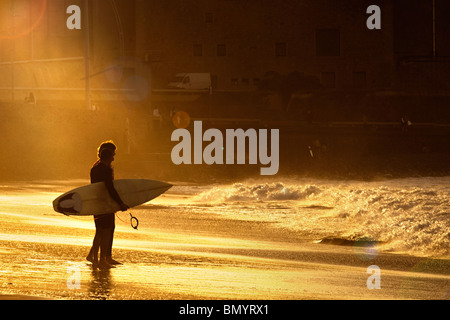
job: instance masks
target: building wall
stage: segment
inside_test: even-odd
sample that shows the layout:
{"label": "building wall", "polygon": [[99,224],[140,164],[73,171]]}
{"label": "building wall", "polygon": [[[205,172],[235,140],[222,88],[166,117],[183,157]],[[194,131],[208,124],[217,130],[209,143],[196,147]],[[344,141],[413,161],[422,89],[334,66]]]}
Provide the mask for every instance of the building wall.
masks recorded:
{"label": "building wall", "polygon": [[[450,35],[450,1],[444,0],[427,1],[419,0],[396,0],[394,8],[395,19],[394,28],[395,45],[394,50],[397,63],[395,72],[397,86],[405,87],[416,94],[428,95],[428,94],[448,96],[450,87],[450,43],[449,39]],[[433,4],[434,2],[435,20],[433,24]]]}
{"label": "building wall", "polygon": [[[90,0],[91,72],[92,88],[120,90],[127,87],[126,79],[137,74],[147,79],[148,86],[163,87],[174,74],[181,72],[210,72],[218,90],[251,90],[270,71],[285,75],[295,71],[316,77],[324,86],[332,90],[353,89],[383,89],[405,84],[414,79],[415,87],[423,87],[435,77],[437,84],[448,83],[450,77],[448,69],[450,22],[446,18],[450,10],[450,3],[446,0],[436,0],[436,50],[440,63],[430,62],[433,72],[422,70],[422,60],[411,69],[411,60],[403,65],[404,57],[432,57],[432,2],[419,0],[348,0],[344,1],[326,0],[242,0]],[[66,8],[73,4],[79,5],[84,13],[83,0],[3,0],[0,4],[0,100],[22,100],[32,88],[38,100],[68,98],[80,101],[84,99],[84,48],[85,44],[83,30],[67,30],[66,25]],[[382,30],[370,30],[366,29],[367,7],[373,3],[381,7]],[[93,91],[94,99],[104,99],[106,91]],[[70,88],[74,90],[64,92],[50,91],[43,88]],[[116,92],[105,98],[112,100],[125,98]],[[42,60],[77,58],[59,63]],[[11,95],[12,86],[16,94]],[[110,69],[117,64],[118,69]]]}
{"label": "building wall", "polygon": [[[0,74],[0,101],[22,102],[32,92],[38,101],[48,103],[55,101],[85,101],[85,29],[84,20],[88,14],[83,0],[5,0],[0,2]],[[134,1],[126,0],[105,1],[101,0],[90,0],[89,14],[90,46],[90,76],[92,92],[92,100],[126,100],[125,96],[119,91],[110,91],[123,89],[127,77],[135,73],[135,12]],[[67,29],[66,22],[69,15],[65,12],[70,5],[78,5],[81,9],[82,29]],[[108,69],[113,65],[119,66],[116,70]],[[120,77],[111,76],[115,71]]]}
{"label": "building wall", "polygon": [[[372,88],[389,86],[393,64],[393,27],[392,6],[390,1],[376,1],[382,9],[382,30],[367,30],[366,25],[366,9],[373,1],[350,0],[345,2],[328,0],[298,1],[250,0],[246,1],[224,0],[204,0],[200,1],[160,0],[150,1],[136,0],[136,33],[137,39],[136,54],[150,64],[156,84],[162,85],[174,74],[180,72],[210,72],[217,77],[217,84],[219,89],[245,88],[264,76],[269,70],[284,74],[296,71],[318,77],[325,85],[339,89],[355,86],[355,81],[365,79],[364,87]],[[327,56],[327,45],[318,44],[318,37],[327,43],[327,37],[333,39],[328,33],[337,33],[337,51],[329,48]]]}

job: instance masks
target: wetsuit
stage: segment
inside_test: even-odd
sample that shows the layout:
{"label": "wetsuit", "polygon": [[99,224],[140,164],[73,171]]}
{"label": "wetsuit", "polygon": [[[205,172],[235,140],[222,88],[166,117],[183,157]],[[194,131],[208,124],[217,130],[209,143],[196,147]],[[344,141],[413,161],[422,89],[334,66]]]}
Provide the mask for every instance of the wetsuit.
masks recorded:
{"label": "wetsuit", "polygon": [[[101,250],[101,257],[111,257],[112,251],[113,236],[115,227],[115,212],[99,215],[94,215],[94,219],[96,228],[96,234],[94,240],[94,251],[99,246]],[[114,200],[119,204],[123,203],[113,185],[114,176],[113,169],[100,161],[97,161],[91,169],[90,173],[91,183],[104,182],[110,196]]]}

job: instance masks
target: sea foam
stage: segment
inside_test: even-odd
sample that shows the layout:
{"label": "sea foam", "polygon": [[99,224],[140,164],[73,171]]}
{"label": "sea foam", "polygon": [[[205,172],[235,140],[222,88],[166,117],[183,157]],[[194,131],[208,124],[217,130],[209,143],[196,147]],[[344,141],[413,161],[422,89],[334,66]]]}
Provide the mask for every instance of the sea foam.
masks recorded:
{"label": "sea foam", "polygon": [[[376,182],[308,180],[290,180],[267,183],[245,182],[229,185],[213,186],[197,195],[193,200],[197,203],[208,203],[227,206],[228,210],[220,210],[220,214],[226,214],[235,219],[247,219],[253,215],[259,220],[275,222],[279,228],[307,232],[314,235],[318,240],[329,237],[337,237],[348,240],[354,240],[360,238],[370,238],[381,244],[384,250],[412,253],[418,255],[450,255],[450,205],[447,201],[450,197],[450,177],[442,178],[416,178],[389,180]],[[210,210],[218,210],[216,206],[212,206]]]}

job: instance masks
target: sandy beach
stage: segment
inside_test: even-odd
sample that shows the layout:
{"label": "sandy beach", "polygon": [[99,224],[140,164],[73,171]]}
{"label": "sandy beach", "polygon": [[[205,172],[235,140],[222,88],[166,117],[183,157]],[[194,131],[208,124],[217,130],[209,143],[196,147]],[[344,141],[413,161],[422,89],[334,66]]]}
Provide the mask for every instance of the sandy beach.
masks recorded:
{"label": "sandy beach", "polygon": [[[188,197],[172,190],[148,204],[132,210],[140,220],[139,230],[130,228],[128,213],[117,214],[113,256],[124,265],[105,271],[94,270],[85,259],[94,235],[94,224],[91,217],[67,217],[52,211],[51,200],[72,187],[82,185],[85,181],[54,181],[30,183],[5,183],[1,186],[0,237],[0,299],[107,299],[114,300],[241,299],[261,300],[341,299],[450,299],[450,260],[446,257],[419,257],[407,254],[378,251],[374,254],[363,246],[315,243],[308,234],[275,228],[273,223],[247,219],[237,220],[196,210],[179,210],[173,204]],[[373,277],[371,266],[379,267],[379,277],[372,282]],[[380,288],[369,288],[378,281]]]}

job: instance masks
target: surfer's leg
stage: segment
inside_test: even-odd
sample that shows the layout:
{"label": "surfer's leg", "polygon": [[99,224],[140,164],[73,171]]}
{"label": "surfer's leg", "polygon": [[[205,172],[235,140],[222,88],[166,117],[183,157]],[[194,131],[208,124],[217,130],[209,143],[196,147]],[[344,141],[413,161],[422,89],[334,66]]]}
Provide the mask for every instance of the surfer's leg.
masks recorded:
{"label": "surfer's leg", "polygon": [[87,260],[93,263],[98,263],[98,254],[100,246],[101,238],[101,230],[99,230],[97,229],[94,237],[93,244],[89,253],[87,257]]}
{"label": "surfer's leg", "polygon": [[113,230],[114,225],[113,220],[115,214],[106,214],[102,216],[102,223],[100,249],[100,257],[99,264],[100,268],[110,268],[112,267],[108,260],[111,253],[111,249]]}
{"label": "surfer's leg", "polygon": [[101,228],[102,226],[102,222],[99,216],[94,216],[94,220],[96,228],[96,230],[95,235],[93,240],[93,244],[89,253],[86,259],[94,264],[98,264],[98,251],[99,251],[102,234]]}
{"label": "surfer's leg", "polygon": [[111,225],[109,232],[110,232],[109,237],[108,249],[106,258],[107,258],[108,263],[112,265],[117,265],[121,264],[121,263],[113,259],[112,258],[112,250],[113,242],[115,227],[115,214],[112,214],[111,217],[110,221]]}
{"label": "surfer's leg", "polygon": [[103,269],[111,268],[112,267],[110,263],[108,262],[107,255],[109,253],[109,249],[110,237],[111,232],[109,228],[104,228],[102,229],[101,230],[100,251],[99,267]]}
{"label": "surfer's leg", "polygon": [[[108,215],[96,215],[94,217],[95,221],[96,231],[92,247],[88,257],[95,261],[96,265],[98,262],[98,267],[103,268],[109,268],[110,266],[106,261],[106,257],[108,240],[108,236],[109,232],[108,232],[110,224]],[[100,250],[100,260],[98,256],[99,248]]]}
{"label": "surfer's leg", "polygon": [[107,228],[103,228],[101,231],[102,237],[101,235],[100,246],[100,258],[101,260],[106,258],[108,254],[109,250],[108,251],[109,244],[110,230]]}

